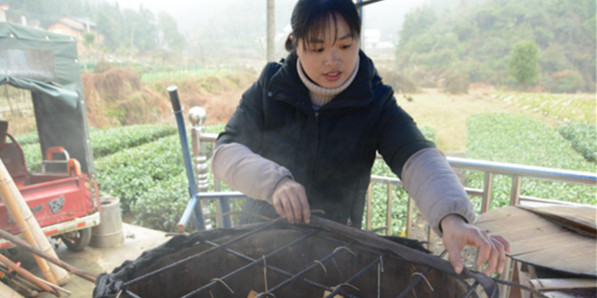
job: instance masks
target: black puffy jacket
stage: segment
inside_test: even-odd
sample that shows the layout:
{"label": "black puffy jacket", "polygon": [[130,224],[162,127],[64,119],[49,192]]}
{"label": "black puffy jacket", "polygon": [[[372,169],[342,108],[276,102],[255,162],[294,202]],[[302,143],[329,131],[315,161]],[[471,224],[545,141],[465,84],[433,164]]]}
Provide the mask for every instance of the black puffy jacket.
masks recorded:
{"label": "black puffy jacket", "polygon": [[[360,228],[371,170],[377,150],[395,173],[400,176],[404,164],[411,155],[421,149],[435,146],[424,138],[409,115],[397,105],[392,88],[383,84],[372,62],[364,53],[360,52],[360,67],[351,85],[317,112],[313,109],[308,90],[299,78],[296,67],[297,54],[293,53],[279,63],[268,63],[259,78],[243,95],[237,109],[218,138],[217,145],[235,142],[243,144],[256,153],[289,169],[296,180],[305,187],[311,209],[324,209],[324,217]],[[275,212],[272,206],[262,201],[253,200],[249,204],[248,211],[274,216]]]}

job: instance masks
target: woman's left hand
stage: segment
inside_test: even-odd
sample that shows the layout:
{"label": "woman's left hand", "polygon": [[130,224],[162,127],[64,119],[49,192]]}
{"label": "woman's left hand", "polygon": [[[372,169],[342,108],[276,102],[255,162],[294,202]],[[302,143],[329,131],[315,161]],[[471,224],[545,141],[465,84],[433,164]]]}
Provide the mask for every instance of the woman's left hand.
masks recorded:
{"label": "woman's left hand", "polygon": [[443,233],[442,239],[445,247],[449,255],[450,262],[457,273],[460,274],[463,269],[463,265],[461,253],[465,246],[469,245],[479,247],[479,250],[476,264],[479,269],[483,264],[488,263],[483,273],[488,276],[497,269],[497,273],[503,273],[506,258],[505,253],[511,252],[509,243],[506,239],[498,235],[493,235],[489,236],[487,232],[473,225],[466,223],[462,217],[454,214],[450,214],[442,219],[440,223]]}

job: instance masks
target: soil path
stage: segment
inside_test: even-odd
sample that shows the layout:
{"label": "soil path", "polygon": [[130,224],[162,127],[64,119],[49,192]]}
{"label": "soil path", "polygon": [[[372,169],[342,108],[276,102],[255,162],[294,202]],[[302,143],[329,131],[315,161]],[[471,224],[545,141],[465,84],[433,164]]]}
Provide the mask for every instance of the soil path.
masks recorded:
{"label": "soil path", "polygon": [[[424,89],[422,93],[405,95],[401,94],[395,94],[398,104],[412,116],[419,127],[424,126],[428,126],[435,130],[436,134],[436,143],[438,147],[449,155],[452,153],[460,154],[466,151],[467,138],[466,133],[466,122],[468,117],[475,114],[486,113],[509,112],[520,112],[516,107],[508,106],[502,101],[491,97],[493,89],[489,87],[478,88],[470,89],[468,94],[464,94],[454,95],[442,93],[436,89]],[[411,97],[412,101],[405,100],[405,96]]]}

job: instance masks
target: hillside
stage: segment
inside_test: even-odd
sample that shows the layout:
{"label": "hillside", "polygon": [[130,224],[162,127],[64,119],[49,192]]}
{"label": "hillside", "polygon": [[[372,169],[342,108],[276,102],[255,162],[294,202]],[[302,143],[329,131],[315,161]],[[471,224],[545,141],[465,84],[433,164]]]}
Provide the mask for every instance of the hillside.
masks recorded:
{"label": "hillside", "polygon": [[432,87],[449,77],[460,75],[472,82],[479,82],[516,87],[516,82],[509,72],[508,66],[513,47],[520,42],[534,43],[539,50],[539,77],[531,85],[523,87],[539,90],[555,92],[595,91],[596,39],[595,1],[589,0],[570,1],[560,0],[530,0],[522,2],[514,0],[505,0],[483,1],[431,1],[431,5],[422,7],[407,14],[400,35],[400,41],[396,50],[397,66],[412,79],[422,85]]}

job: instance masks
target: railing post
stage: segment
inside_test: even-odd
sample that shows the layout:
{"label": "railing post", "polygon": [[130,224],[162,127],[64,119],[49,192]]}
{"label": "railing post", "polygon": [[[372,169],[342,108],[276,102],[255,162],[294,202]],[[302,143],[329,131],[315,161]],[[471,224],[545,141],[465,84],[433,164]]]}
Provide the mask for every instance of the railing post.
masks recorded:
{"label": "railing post", "polygon": [[175,117],[176,119],[179,136],[186,174],[190,199],[177,226],[180,232],[184,230],[192,214],[194,214],[196,228],[201,230],[205,228],[205,223],[203,217],[201,205],[197,197],[198,191],[197,181],[195,177],[195,172],[193,169],[193,164],[191,154],[189,150],[188,138],[182,113],[182,108],[178,94],[178,87],[173,85],[167,88]]}
{"label": "railing post", "polygon": [[412,232],[412,217],[414,201],[413,200],[409,195],[408,200],[407,220],[406,225],[406,236],[407,238],[411,236]]}
{"label": "railing post", "polygon": [[201,141],[201,135],[203,131],[203,124],[206,118],[206,112],[203,108],[195,106],[190,109],[188,117],[192,125],[191,129],[192,149],[194,166],[194,170],[196,175],[197,185],[199,192],[208,192],[208,169],[206,151],[206,146]]}
{"label": "railing post", "polygon": [[[203,133],[203,124],[206,118],[206,112],[203,108],[195,106],[189,110],[189,119],[192,124],[192,128],[191,132],[192,142],[193,159],[195,166],[195,171],[197,179],[197,183],[199,192],[207,192],[209,188],[209,172],[207,143],[201,141],[201,136]],[[216,208],[215,221],[215,226],[219,228],[225,226],[230,226],[229,221],[223,219],[222,212],[222,199],[218,200],[215,200]],[[216,190],[214,191],[219,191],[219,184]]]}
{"label": "railing post", "polygon": [[493,173],[489,172],[485,172],[484,175],[483,193],[482,200],[481,213],[485,213],[485,212],[489,211],[491,201],[492,191]]}
{"label": "railing post", "polygon": [[510,204],[511,206],[515,206],[519,204],[520,191],[521,185],[521,176],[516,175],[512,175],[512,184],[511,191]]}

